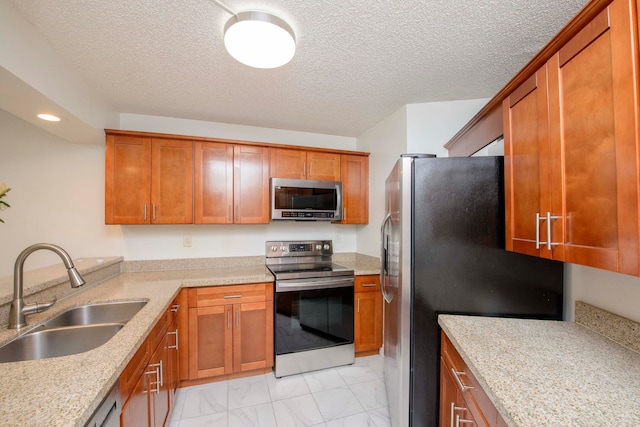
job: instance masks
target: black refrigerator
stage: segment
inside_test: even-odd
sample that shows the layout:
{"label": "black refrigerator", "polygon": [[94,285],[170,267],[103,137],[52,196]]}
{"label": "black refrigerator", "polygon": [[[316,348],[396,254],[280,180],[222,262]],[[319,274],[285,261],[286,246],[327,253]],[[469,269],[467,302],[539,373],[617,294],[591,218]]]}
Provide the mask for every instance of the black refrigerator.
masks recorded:
{"label": "black refrigerator", "polygon": [[400,158],[386,181],[386,214],[381,227],[381,278],[384,301],[384,371],[392,427],[436,427],[439,419],[439,379],[440,329],[436,316],[441,313],[563,320],[563,263],[505,251],[504,168],[503,157],[439,158],[429,155],[407,155]]}

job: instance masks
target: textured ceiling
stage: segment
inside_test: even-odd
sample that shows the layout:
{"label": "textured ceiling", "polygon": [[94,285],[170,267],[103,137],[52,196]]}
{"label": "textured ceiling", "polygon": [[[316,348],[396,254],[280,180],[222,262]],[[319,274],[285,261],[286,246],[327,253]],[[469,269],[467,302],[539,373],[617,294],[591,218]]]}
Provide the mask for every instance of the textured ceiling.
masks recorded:
{"label": "textured ceiling", "polygon": [[173,117],[350,136],[357,136],[405,104],[491,97],[500,89],[586,4],[586,0],[397,0],[229,0],[224,3],[234,11],[266,10],[286,20],[296,33],[297,51],[293,60],[283,68],[268,70],[251,69],[233,60],[225,51],[222,40],[223,26],[231,15],[209,0],[9,0],[13,5],[42,35],[62,58],[75,68],[98,93],[119,112]]}

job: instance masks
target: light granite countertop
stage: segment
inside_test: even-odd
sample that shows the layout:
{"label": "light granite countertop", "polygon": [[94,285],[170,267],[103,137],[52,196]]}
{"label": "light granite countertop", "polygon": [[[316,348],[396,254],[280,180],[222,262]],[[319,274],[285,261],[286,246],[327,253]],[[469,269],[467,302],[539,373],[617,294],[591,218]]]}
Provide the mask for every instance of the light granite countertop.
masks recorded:
{"label": "light granite countertop", "polygon": [[[0,396],[0,425],[8,427],[47,426],[55,427],[84,426],[160,317],[183,287],[196,287],[251,283],[272,282],[274,278],[264,264],[252,259],[245,262],[202,262],[196,260],[178,270],[144,271],[149,268],[171,265],[180,268],[182,262],[132,262],[123,264],[121,273],[94,284],[89,284],[57,302],[50,310],[28,317],[29,326],[18,333],[24,333],[69,308],[88,303],[147,299],[147,304],[107,343],[93,350],[75,355],[32,361],[0,363],[0,377],[2,381]],[[377,259],[357,254],[334,254],[335,261],[354,269],[356,275],[378,274]],[[38,279],[30,279],[29,286],[41,291],[40,281],[56,287],[64,286],[65,270],[55,267],[32,273]],[[19,331],[0,329],[0,346],[15,338]],[[107,258],[108,262],[91,260],[86,271],[94,271],[94,263],[113,266],[123,258]],[[202,268],[212,264],[213,268]]]}
{"label": "light granite countertop", "polygon": [[510,427],[581,426],[640,426],[640,354],[613,341],[577,323],[552,321],[449,315],[439,315],[439,323],[506,422]]}

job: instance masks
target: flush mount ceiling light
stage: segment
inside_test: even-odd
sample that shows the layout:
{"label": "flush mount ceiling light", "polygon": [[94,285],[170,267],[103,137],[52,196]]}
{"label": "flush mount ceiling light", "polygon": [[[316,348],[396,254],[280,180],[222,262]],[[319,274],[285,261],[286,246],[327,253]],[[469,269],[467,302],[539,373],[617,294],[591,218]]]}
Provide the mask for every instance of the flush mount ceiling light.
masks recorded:
{"label": "flush mount ceiling light", "polygon": [[37,117],[41,119],[46,121],[57,122],[61,121],[61,118],[57,116],[50,114],[45,113],[42,113],[37,115]]}
{"label": "flush mount ceiling light", "polygon": [[226,24],[224,30],[224,43],[227,50],[232,57],[243,64],[253,67],[266,69],[275,68],[285,65],[293,58],[296,49],[295,36],[291,27],[282,19],[270,13],[262,11],[248,11],[236,13],[217,0],[212,0],[217,4],[233,15]]}

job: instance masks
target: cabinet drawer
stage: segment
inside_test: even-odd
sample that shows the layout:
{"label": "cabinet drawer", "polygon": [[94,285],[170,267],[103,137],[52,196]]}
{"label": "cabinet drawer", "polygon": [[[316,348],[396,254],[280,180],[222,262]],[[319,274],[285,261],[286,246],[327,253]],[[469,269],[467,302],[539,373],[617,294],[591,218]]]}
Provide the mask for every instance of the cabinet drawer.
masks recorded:
{"label": "cabinet drawer", "polygon": [[[442,331],[442,356],[449,373],[453,375],[470,412],[479,424],[483,422],[487,425],[494,425],[498,417],[497,410],[453,345]],[[460,389],[461,384],[465,389]]]}
{"label": "cabinet drawer", "polygon": [[189,289],[189,308],[198,308],[221,305],[241,303],[262,302],[269,300],[273,300],[273,283],[260,283],[262,284],[220,286],[193,288]]}
{"label": "cabinet drawer", "polygon": [[375,275],[368,275],[364,276],[355,276],[354,288],[354,292],[380,292],[380,283],[379,276]]}

